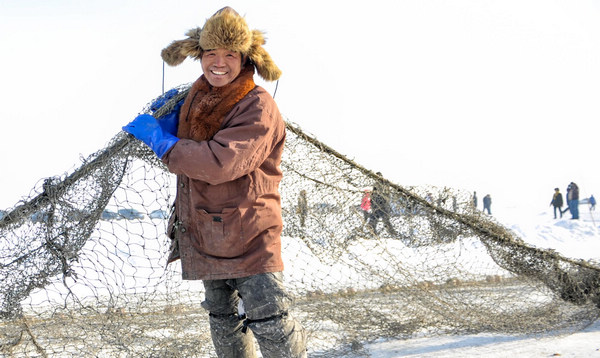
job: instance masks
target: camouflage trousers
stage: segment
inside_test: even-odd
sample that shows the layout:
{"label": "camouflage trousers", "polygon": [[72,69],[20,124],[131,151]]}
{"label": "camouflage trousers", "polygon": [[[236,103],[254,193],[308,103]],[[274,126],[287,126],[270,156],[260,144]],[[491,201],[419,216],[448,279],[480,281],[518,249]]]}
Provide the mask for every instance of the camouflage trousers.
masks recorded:
{"label": "camouflage trousers", "polygon": [[[257,356],[254,344],[254,337],[264,358],[301,358],[306,357],[306,335],[302,326],[288,312],[292,300],[283,287],[283,276],[281,272],[260,274],[242,278],[223,280],[207,280],[203,281],[206,290],[205,295],[205,300],[202,305],[209,313],[209,319],[213,343],[218,356],[224,358],[253,358]],[[245,316],[240,314],[239,308],[241,300]]]}

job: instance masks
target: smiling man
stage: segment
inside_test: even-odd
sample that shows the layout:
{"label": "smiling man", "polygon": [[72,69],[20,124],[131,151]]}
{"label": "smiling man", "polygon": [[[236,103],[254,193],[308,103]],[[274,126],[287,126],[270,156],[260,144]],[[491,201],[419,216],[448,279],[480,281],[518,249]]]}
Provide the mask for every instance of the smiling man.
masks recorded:
{"label": "smiling man", "polygon": [[205,50],[201,60],[202,68],[208,82],[215,87],[222,87],[232,82],[239,74],[242,67],[243,57],[240,53],[231,51],[226,49]]}
{"label": "smiling man", "polygon": [[[208,311],[213,343],[219,357],[256,357],[253,340],[255,336],[264,358],[306,357],[306,336],[303,328],[289,313],[291,298],[284,288],[282,271],[281,240],[282,223],[280,194],[278,189],[282,176],[280,165],[285,139],[285,125],[273,98],[252,80],[255,72],[268,81],[278,80],[280,71],[263,48],[264,36],[260,31],[249,29],[244,19],[227,6],[210,17],[203,27],[188,31],[186,39],[173,42],[160,53],[168,65],[178,65],[188,57],[200,60],[203,74],[192,86],[185,99],[170,113],[158,119],[144,113],[122,129],[149,145],[178,179],[174,214],[169,221],[169,232],[173,241],[169,263],[181,258],[183,279],[204,281],[205,299],[201,305]],[[238,311],[243,305],[245,316]]]}

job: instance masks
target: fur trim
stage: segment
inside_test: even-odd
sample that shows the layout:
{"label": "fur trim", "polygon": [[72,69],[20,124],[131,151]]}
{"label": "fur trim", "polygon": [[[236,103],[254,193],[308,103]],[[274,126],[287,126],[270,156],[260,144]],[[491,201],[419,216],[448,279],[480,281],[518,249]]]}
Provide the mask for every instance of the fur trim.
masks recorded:
{"label": "fur trim", "polygon": [[255,84],[253,80],[254,68],[248,65],[233,82],[226,86],[220,87],[214,87],[209,84],[204,75],[199,78],[192,86],[181,108],[178,129],[177,137],[192,139],[196,141],[201,141],[210,140],[220,129],[223,121],[226,116],[236,104],[248,94],[251,90],[255,88]]}
{"label": "fur trim", "polygon": [[205,50],[210,50],[220,48],[225,48],[231,51],[238,52],[245,54],[249,51],[252,44],[252,34],[244,18],[238,15],[233,9],[226,7],[218,12],[207,20],[200,34],[200,47]]}
{"label": "fur trim", "polygon": [[258,30],[253,30],[252,35],[253,43],[249,50],[246,54],[255,66],[259,75],[267,81],[276,81],[281,75],[281,70],[276,65],[266,50],[262,47],[266,42],[263,33]]}
{"label": "fur trim", "polygon": [[225,48],[232,51],[239,52],[243,55],[248,57],[260,76],[267,81],[275,81],[281,76],[281,72],[268,53],[262,46],[266,43],[264,35],[260,30],[250,30],[244,18],[239,15],[236,11],[229,7],[225,7],[214,14],[211,18],[207,19],[203,28],[197,28],[190,30],[186,33],[187,39],[174,41],[161,51],[161,56],[166,63],[172,67],[181,64],[187,56],[200,61],[204,51],[220,48]]}

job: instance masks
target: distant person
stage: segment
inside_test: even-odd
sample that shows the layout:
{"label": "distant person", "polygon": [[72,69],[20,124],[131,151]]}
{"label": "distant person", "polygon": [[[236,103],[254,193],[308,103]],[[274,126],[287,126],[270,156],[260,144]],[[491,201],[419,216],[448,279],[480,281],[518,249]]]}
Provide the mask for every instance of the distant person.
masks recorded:
{"label": "distant person", "polygon": [[568,209],[572,215],[571,220],[575,220],[579,219],[579,211],[578,207],[579,203],[579,190],[578,185],[571,181],[567,188],[567,203]]}
{"label": "distant person", "polygon": [[[376,229],[379,219],[381,219],[386,229],[390,235],[395,236],[397,235],[390,221],[390,214],[391,210],[389,200],[389,196],[386,190],[378,184],[376,184],[373,189],[371,195],[371,214],[369,217],[367,224],[372,228],[374,233],[377,234],[377,229]],[[381,176],[381,172],[377,172],[377,175]]]}
{"label": "distant person", "polygon": [[473,208],[476,209],[477,209],[478,204],[478,200],[476,192],[474,190],[473,195],[473,199],[472,197],[473,203]]}
{"label": "distant person", "polygon": [[554,188],[555,191],[552,198],[550,205],[553,206],[554,210],[554,219],[557,219],[557,209],[560,215],[560,218],[562,218],[563,213],[562,209],[561,209],[564,203],[562,193],[561,194],[559,188]]}
{"label": "distant person", "polygon": [[428,192],[426,195],[425,199],[428,203],[433,204],[434,201],[432,193]]}
{"label": "distant person", "polygon": [[487,194],[483,199],[483,211],[486,212],[487,210],[488,215],[491,215],[491,206],[492,202],[490,194]]}
{"label": "distant person", "polygon": [[595,210],[596,200],[592,194],[589,199],[590,209],[590,211],[594,211]]}
{"label": "distant person", "polygon": [[361,208],[363,212],[365,222],[366,221],[368,221],[369,215],[370,217],[371,207],[371,191],[367,189],[366,189],[361,200]]}
{"label": "distant person", "polygon": [[298,198],[298,202],[297,213],[299,214],[300,220],[300,226],[303,227],[305,226],[305,223],[308,209],[306,193],[306,190],[301,190],[301,191]]}

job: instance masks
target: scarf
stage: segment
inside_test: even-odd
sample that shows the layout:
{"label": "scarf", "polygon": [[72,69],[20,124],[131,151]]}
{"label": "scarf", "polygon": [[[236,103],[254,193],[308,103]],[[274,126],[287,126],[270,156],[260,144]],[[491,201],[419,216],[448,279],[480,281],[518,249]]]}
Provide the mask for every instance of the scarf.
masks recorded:
{"label": "scarf", "polygon": [[253,80],[254,70],[254,66],[250,65],[246,65],[241,71],[237,78],[229,84],[221,87],[212,87],[203,75],[193,84],[181,108],[177,137],[199,141],[203,141],[212,139],[216,133],[220,130],[223,120],[233,107],[253,89],[255,88],[255,84]]}

